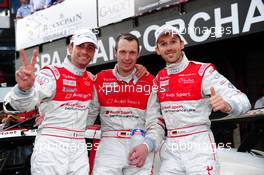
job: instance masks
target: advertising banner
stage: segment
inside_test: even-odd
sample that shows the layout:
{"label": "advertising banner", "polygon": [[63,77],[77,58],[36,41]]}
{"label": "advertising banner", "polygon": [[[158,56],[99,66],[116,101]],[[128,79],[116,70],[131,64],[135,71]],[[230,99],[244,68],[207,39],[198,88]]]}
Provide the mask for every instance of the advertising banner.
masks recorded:
{"label": "advertising banner", "polygon": [[[195,46],[196,45],[219,41],[242,36],[249,35],[260,32],[264,32],[264,5],[263,0],[250,0],[246,1],[234,0],[228,0],[211,6],[191,11],[183,15],[179,15],[175,9],[170,9],[147,15],[138,17],[139,24],[137,27],[133,26],[133,19],[127,20],[122,22],[106,26],[102,28],[101,35],[98,41],[98,48],[90,66],[100,65],[116,61],[114,54],[114,49],[116,44],[115,39],[120,33],[130,32],[138,37],[139,39],[141,51],[141,56],[154,54],[156,45],[155,43],[154,34],[157,28],[164,24],[169,24],[179,28],[186,43],[185,47]],[[57,45],[53,42],[46,50],[43,44],[43,52],[40,56],[38,62],[38,68],[40,68],[47,64],[56,64],[64,60],[66,47],[64,40],[63,43],[57,43]],[[191,5],[191,1],[187,4]]]}
{"label": "advertising banner", "polygon": [[118,0],[112,1],[109,3],[110,1],[108,0],[98,0],[98,11],[99,27],[104,26],[108,24],[118,22],[124,19],[134,16],[134,0]]}
{"label": "advertising banner", "polygon": [[57,39],[61,38],[66,37],[72,34],[75,29],[82,27],[86,27],[97,28],[97,15],[96,0],[82,1],[84,0],[68,0],[58,4],[50,7],[44,10],[38,11],[31,15],[17,21],[16,28],[16,50],[21,50],[19,49],[31,47],[43,43],[50,42]]}
{"label": "advertising banner", "polygon": [[[155,51],[155,47],[154,33],[158,27],[164,24],[170,24],[180,29],[186,43],[185,47],[208,43],[248,35],[259,32],[264,32],[264,4],[263,0],[250,0],[248,1],[232,0],[223,2],[197,10],[189,12],[184,15],[179,15],[178,12],[173,9],[161,11],[144,16],[139,17],[138,21],[140,25],[136,27],[131,26],[132,20],[108,26],[101,32],[105,33],[99,39],[99,48],[91,64],[92,65],[99,65],[115,61],[114,55],[115,39],[120,33],[130,32],[139,38],[141,50],[141,56],[153,54]],[[191,5],[191,1],[187,4]]]}
{"label": "advertising banner", "polygon": [[135,15],[140,15],[146,12],[150,12],[156,9],[160,9],[164,7],[181,3],[187,2],[189,0],[135,0]]}

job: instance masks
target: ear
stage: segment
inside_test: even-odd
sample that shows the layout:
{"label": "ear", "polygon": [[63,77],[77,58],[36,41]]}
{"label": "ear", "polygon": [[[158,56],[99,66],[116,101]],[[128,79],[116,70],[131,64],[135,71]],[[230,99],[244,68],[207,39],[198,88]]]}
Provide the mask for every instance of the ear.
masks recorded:
{"label": "ear", "polygon": [[181,50],[185,49],[184,48],[184,42],[182,40],[180,44],[181,46]]}
{"label": "ear", "polygon": [[155,50],[158,55],[160,55],[160,52],[158,46],[156,46]]}
{"label": "ear", "polygon": [[117,51],[118,50],[114,49],[114,56],[117,60],[118,57],[117,56]]}
{"label": "ear", "polygon": [[73,43],[72,43],[68,45],[68,51],[71,56],[73,49]]}

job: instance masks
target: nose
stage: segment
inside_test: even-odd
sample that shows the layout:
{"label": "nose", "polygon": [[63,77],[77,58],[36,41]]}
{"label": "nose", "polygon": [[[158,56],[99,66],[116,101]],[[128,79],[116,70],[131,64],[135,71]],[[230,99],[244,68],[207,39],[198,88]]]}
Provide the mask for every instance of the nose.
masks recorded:
{"label": "nose", "polygon": [[88,52],[88,48],[84,48],[81,50],[83,54],[87,54]]}
{"label": "nose", "polygon": [[175,46],[171,44],[168,44],[165,49],[167,50],[165,51],[170,51],[174,49]]}
{"label": "nose", "polygon": [[128,52],[127,51],[124,55],[123,59],[127,61],[130,60],[130,53]]}

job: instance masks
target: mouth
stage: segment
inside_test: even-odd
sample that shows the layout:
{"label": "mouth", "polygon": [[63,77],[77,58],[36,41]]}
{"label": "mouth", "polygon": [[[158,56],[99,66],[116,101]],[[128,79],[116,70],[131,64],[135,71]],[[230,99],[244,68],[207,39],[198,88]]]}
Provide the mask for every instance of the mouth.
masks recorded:
{"label": "mouth", "polygon": [[90,59],[89,56],[81,56],[80,58],[83,60],[89,60]]}
{"label": "mouth", "polygon": [[169,52],[171,53],[167,53],[165,54],[169,57],[174,57],[175,53],[176,52]]}
{"label": "mouth", "polygon": [[129,66],[133,63],[124,63],[123,61],[123,65],[128,66]]}

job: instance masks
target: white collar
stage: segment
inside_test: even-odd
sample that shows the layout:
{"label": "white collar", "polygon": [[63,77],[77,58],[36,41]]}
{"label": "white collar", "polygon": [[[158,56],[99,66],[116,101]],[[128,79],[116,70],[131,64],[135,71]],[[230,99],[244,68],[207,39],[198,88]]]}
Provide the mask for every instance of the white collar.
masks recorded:
{"label": "white collar", "polygon": [[183,56],[181,62],[167,65],[166,67],[168,75],[173,74],[174,74],[178,73],[182,71],[188,66],[189,62],[189,61],[184,52],[183,51]]}
{"label": "white collar", "polygon": [[127,83],[132,80],[135,85],[136,83],[138,80],[138,79],[135,74],[136,70],[136,68],[134,68],[133,72],[129,75],[125,77],[121,76],[118,72],[118,64],[116,64],[113,70],[112,69],[114,75],[117,79],[119,81],[125,81]]}
{"label": "white collar", "polygon": [[82,76],[86,70],[87,69],[81,69],[72,64],[73,63],[69,60],[71,59],[69,55],[64,59],[63,65],[65,68],[74,74],[80,76]]}

